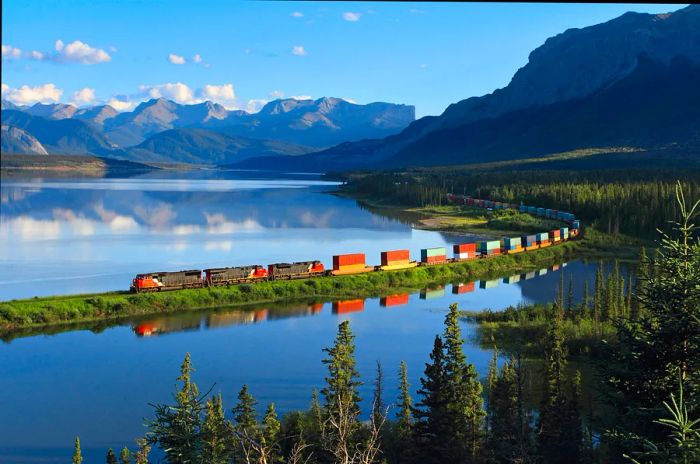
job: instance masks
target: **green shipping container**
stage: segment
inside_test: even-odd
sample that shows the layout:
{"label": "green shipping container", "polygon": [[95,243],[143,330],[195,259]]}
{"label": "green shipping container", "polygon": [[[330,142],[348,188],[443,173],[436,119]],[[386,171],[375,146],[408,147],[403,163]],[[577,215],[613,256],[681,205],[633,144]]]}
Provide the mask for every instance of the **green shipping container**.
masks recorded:
{"label": "green shipping container", "polygon": [[446,256],[446,248],[444,247],[439,247],[435,248],[421,249],[421,256],[422,258],[431,257],[442,256]]}
{"label": "green shipping container", "polygon": [[498,249],[500,249],[501,245],[500,241],[481,241],[483,242],[478,242],[477,247],[479,251],[488,251]]}
{"label": "green shipping container", "polygon": [[481,280],[479,285],[481,289],[487,289],[497,287],[499,283],[499,279],[494,279],[496,280],[492,280],[484,281],[486,280]]}

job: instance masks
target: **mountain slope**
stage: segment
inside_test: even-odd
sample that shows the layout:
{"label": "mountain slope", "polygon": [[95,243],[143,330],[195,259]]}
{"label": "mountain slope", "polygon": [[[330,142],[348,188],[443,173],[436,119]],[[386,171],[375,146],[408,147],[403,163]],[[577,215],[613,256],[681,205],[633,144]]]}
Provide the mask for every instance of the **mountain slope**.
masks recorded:
{"label": "mountain slope", "polygon": [[77,109],[74,105],[60,103],[48,104],[37,103],[32,106],[24,108],[23,111],[33,116],[37,116],[49,119],[67,119],[73,116]]}
{"label": "mountain slope", "polygon": [[[336,169],[343,167],[381,166],[387,159],[392,166],[406,162],[425,164],[417,158],[424,157],[427,163],[456,162],[460,160],[447,160],[426,140],[448,146],[452,143],[439,137],[462,137],[452,145],[465,142],[465,136],[449,129],[464,128],[469,124],[497,119],[519,111],[528,111],[566,102],[582,101],[600,91],[628,77],[643,64],[640,59],[666,66],[680,56],[693,63],[700,63],[700,5],[692,5],[670,14],[660,15],[629,13],[605,23],[581,29],[571,29],[550,39],[531,53],[528,63],[516,73],[507,87],[481,97],[473,97],[451,105],[441,116],[417,120],[397,135],[383,139],[341,145],[295,161],[314,165],[319,169]],[[481,161],[488,161],[487,156],[516,156],[512,154],[499,155],[494,144],[491,151],[483,152]],[[539,148],[520,145],[524,155],[530,155],[530,147],[538,152]],[[491,136],[501,138],[502,134],[494,129]],[[681,97],[676,103],[683,107],[687,104]],[[271,168],[276,165],[277,160],[269,160]],[[588,142],[598,144],[595,139],[588,137]],[[475,153],[468,155],[473,158],[481,155]],[[646,89],[652,93],[658,89]],[[470,150],[478,148],[476,143]],[[263,167],[257,160],[258,167]]]}
{"label": "mountain slope", "polygon": [[24,154],[31,154],[44,155],[48,154],[46,150],[40,142],[33,136],[22,129],[16,127],[5,125],[1,125],[0,150],[1,153]]}
{"label": "mountain slope", "polygon": [[115,153],[118,157],[136,161],[153,162],[208,164],[227,164],[256,156],[265,156],[282,155],[287,156],[298,155],[310,152],[310,148],[278,141],[269,141],[230,136],[203,129],[173,129],[156,134],[138,146]]}
{"label": "mountain slope", "polygon": [[44,147],[49,153],[66,154],[108,154],[113,150],[99,131],[89,124],[80,120],[68,119],[52,120],[30,115],[19,110],[3,110],[1,114],[2,124],[19,128],[34,136]]}

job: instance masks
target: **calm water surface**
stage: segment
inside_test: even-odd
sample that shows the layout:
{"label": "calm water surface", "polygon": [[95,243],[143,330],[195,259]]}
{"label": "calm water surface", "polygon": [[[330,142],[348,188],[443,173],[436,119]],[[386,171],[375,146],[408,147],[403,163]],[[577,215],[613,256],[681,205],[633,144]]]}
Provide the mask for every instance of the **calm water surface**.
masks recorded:
{"label": "calm water surface", "polygon": [[[458,302],[463,309],[502,309],[513,304],[550,301],[562,273],[575,277],[577,299],[584,279],[592,284],[595,265],[577,261],[526,275],[466,284],[461,291],[451,285],[409,295],[407,303],[394,305],[375,298],[352,304],[353,312],[343,312],[347,305],[320,302],[260,307],[248,311],[228,310],[136,320],[107,328],[7,339],[0,349],[0,463],[67,462],[75,435],[80,435],[87,462],[103,462],[106,449],[131,445],[144,431],[142,421],[152,413],[148,403],[168,401],[185,351],[191,353],[200,390],[222,391],[226,408],[232,407],[241,384],[247,383],[262,409],[273,401],[280,412],[307,407],[313,388],[321,388],[325,374],[322,349],[331,345],[339,322],[348,318],[356,335],[358,367],[364,381],[362,396],[369,399],[377,359],[385,366],[386,398],[395,399],[399,361],[408,362],[412,388],[416,388],[435,335],[440,332],[448,304]],[[416,230],[408,224],[371,214],[352,201],[323,193],[335,186],[308,176],[289,176],[284,179],[264,178],[258,174],[217,176],[196,173],[186,180],[163,177],[66,181],[3,181],[0,232],[0,299],[127,288],[131,276],[140,271],[271,262],[298,259],[322,259],[328,266],[333,253],[364,251],[373,264],[382,250],[406,247],[417,255],[419,248],[475,239]],[[483,376],[491,353],[473,343],[474,326],[464,323],[466,354]]]}

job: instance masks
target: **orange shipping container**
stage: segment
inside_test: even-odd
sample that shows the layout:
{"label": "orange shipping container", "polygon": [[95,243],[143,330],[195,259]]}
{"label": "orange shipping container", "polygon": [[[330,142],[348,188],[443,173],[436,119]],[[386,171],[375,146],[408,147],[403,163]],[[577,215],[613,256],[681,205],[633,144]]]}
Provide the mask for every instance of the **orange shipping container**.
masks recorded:
{"label": "orange shipping container", "polygon": [[323,303],[314,303],[310,305],[309,304],[309,308],[313,314],[317,314],[323,311]]}
{"label": "orange shipping container", "polygon": [[333,269],[338,270],[341,266],[358,265],[365,265],[365,253],[357,253],[355,254],[351,254],[337,255],[333,256]]}
{"label": "orange shipping container", "polygon": [[462,283],[455,285],[452,286],[452,293],[455,294],[462,294],[466,293],[473,292],[475,288],[475,283],[473,282],[469,282],[471,283]]}
{"label": "orange shipping container", "polygon": [[408,262],[410,259],[410,254],[409,250],[395,250],[389,251],[381,252],[381,265],[389,265],[390,263],[401,262]]}
{"label": "orange shipping container", "polygon": [[334,314],[344,314],[353,312],[364,311],[364,299],[356,299],[354,300],[348,300],[333,302],[332,310]]}
{"label": "orange shipping container", "polygon": [[476,243],[466,243],[464,244],[457,244],[453,246],[453,251],[455,254],[464,253],[475,253],[476,251]]}
{"label": "orange shipping container", "polygon": [[388,307],[408,304],[409,300],[409,294],[402,294],[398,295],[391,295],[384,297],[380,298],[380,305],[384,307]]}

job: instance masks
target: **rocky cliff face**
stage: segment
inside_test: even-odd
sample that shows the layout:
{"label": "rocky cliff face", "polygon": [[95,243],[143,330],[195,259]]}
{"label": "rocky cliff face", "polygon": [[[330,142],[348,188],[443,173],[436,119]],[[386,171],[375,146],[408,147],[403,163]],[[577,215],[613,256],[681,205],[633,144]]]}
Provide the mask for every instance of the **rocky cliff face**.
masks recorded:
{"label": "rocky cliff face", "polygon": [[28,154],[47,155],[48,153],[41,143],[37,139],[27,132],[19,128],[6,125],[1,125],[0,150],[3,153],[18,154]]}

